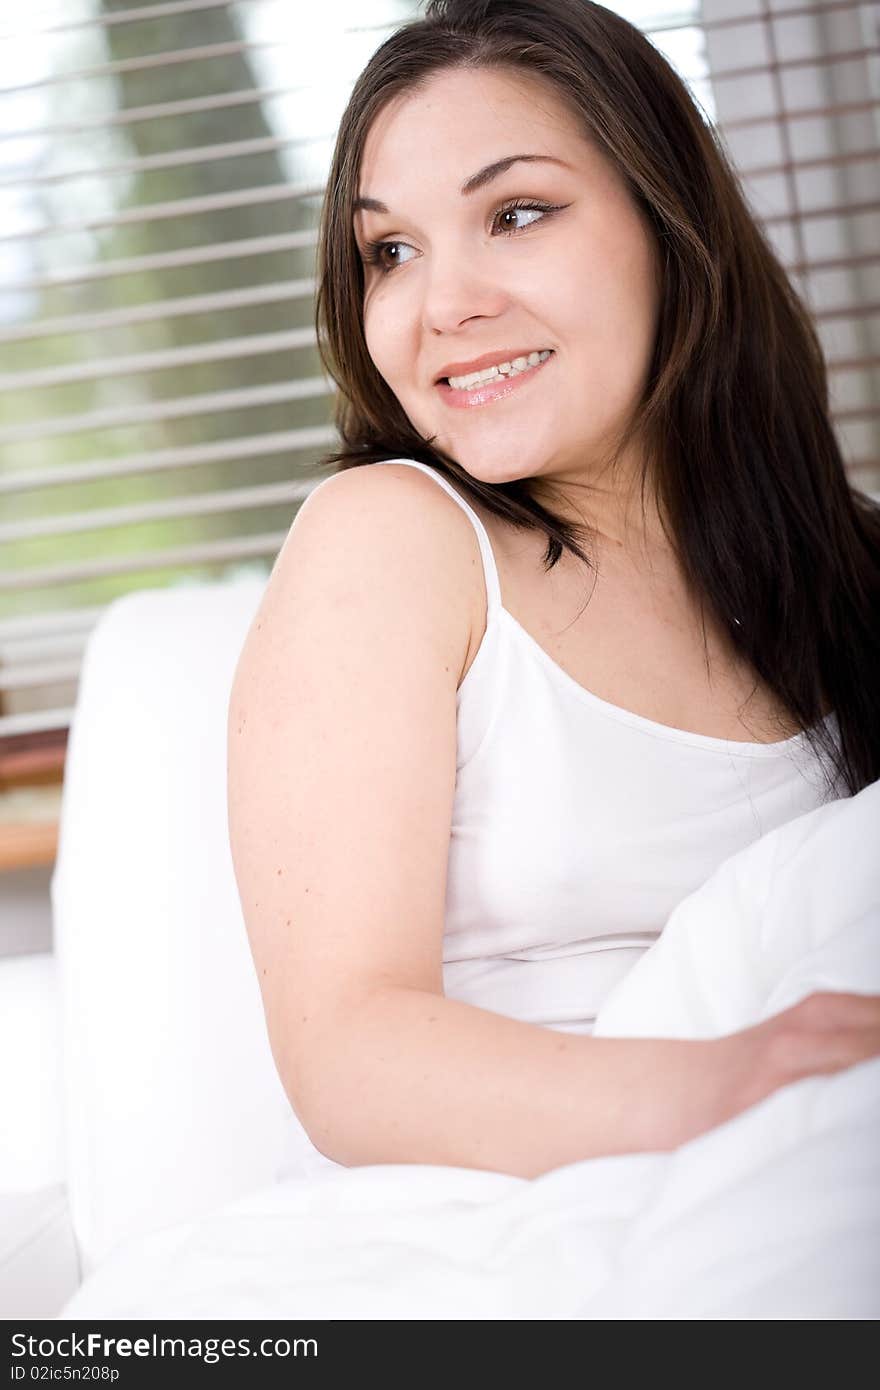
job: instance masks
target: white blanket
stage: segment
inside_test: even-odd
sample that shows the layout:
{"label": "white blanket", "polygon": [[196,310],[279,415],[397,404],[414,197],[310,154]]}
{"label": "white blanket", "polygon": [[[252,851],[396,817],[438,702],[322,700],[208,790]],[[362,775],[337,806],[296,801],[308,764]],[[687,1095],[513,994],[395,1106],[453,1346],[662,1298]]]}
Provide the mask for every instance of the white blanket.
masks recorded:
{"label": "white blanket", "polygon": [[[287,1180],[209,1214],[121,1248],[94,1272],[62,1311],[61,1318],[591,1319],[596,1318],[876,1318],[880,1313],[880,1057],[838,1073],[789,1085],[742,1114],[670,1154],[640,1154],[579,1161],[530,1180],[470,1169],[408,1165],[376,1165]],[[596,1035],[702,1038],[734,1032],[782,1010],[817,989],[880,994],[880,782],[851,798],[835,801],[780,828],[729,860],[673,913],[661,937],[608,999],[596,1023]]]}

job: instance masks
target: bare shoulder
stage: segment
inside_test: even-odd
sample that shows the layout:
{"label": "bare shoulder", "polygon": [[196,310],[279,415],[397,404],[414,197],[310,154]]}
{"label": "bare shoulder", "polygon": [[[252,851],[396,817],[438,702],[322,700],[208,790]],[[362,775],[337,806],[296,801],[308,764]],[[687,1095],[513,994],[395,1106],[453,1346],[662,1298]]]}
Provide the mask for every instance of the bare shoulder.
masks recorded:
{"label": "bare shoulder", "polygon": [[438,536],[445,544],[457,543],[459,551],[478,550],[472,525],[463,510],[438,483],[420,470],[402,463],[390,462],[378,466],[369,464],[348,469],[327,478],[311,492],[301,507],[297,517],[314,513],[319,506],[326,516],[336,511],[365,508],[371,522],[380,522],[383,516],[392,515],[395,522],[405,519],[424,536],[430,534]]}
{"label": "bare shoulder", "polygon": [[[392,621],[398,599],[406,606],[414,602],[426,622],[434,624],[456,662],[457,680],[462,678],[476,632],[481,632],[480,611],[485,611],[485,590],[479,546],[471,521],[458,503],[433,479],[408,465],[390,462],[379,466],[366,465],[348,469],[324,479],[303,502],[276,562],[272,577],[282,584],[287,571],[309,571],[311,586],[369,582]],[[322,572],[332,566],[333,574]]]}

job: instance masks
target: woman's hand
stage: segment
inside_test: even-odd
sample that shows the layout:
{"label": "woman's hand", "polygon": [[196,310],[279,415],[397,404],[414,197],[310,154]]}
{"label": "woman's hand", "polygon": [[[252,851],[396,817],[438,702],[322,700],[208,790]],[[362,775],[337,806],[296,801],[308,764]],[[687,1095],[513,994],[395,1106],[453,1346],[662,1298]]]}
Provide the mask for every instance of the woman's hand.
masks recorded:
{"label": "woman's hand", "polygon": [[721,1123],[766,1098],[781,1087],[811,1076],[830,1075],[880,1054],[880,995],[822,991],[811,994],[792,1007],[752,1027],[716,1040],[722,1060],[719,1093],[722,1114],[716,1123]]}

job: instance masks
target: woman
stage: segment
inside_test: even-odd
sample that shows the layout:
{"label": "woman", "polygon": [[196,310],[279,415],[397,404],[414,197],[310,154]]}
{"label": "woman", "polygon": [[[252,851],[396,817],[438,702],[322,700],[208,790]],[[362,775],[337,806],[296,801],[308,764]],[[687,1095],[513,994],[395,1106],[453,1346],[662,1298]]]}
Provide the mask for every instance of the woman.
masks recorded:
{"label": "woman", "polygon": [[327,460],[337,471],[308,497],[282,549],[238,665],[230,710],[230,825],[236,873],[278,1071],[314,1146],[336,1164],[410,1162],[484,1168],[529,1177],[591,1155],[672,1149],[801,1076],[838,1070],[880,1052],[880,999],[823,993],[747,1031],[705,1042],[591,1037],[601,1003],[658,935],[671,910],[725,859],[769,829],[880,776],[876,697],[879,514],[849,488],[828,415],[824,362],[810,320],[744,203],[734,175],[682,83],[645,38],[617,14],[581,0],[432,0],[425,17],[383,43],[359,78],[340,127],[320,228],[318,317],[328,367],[339,384],[342,449]]}

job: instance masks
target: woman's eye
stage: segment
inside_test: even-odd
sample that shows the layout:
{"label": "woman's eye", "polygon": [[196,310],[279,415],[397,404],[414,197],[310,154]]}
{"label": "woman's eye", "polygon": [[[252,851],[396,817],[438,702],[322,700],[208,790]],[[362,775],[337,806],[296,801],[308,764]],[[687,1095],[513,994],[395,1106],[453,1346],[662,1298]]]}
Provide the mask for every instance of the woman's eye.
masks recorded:
{"label": "woman's eye", "polygon": [[[516,232],[524,229],[524,225],[516,226],[517,213],[537,213],[543,216],[548,211],[548,207],[531,204],[516,204],[499,210],[496,216],[502,231],[506,233]],[[532,223],[526,223],[526,227]]]}
{"label": "woman's eye", "polygon": [[[500,225],[501,235],[514,235],[525,230],[534,223],[530,221],[522,225],[516,225],[517,214],[530,213],[538,215],[536,220],[543,220],[548,216],[559,210],[558,206],[547,203],[522,201],[506,205],[495,212],[492,225]],[[365,264],[378,266],[382,274],[387,274],[406,262],[399,253],[413,248],[403,241],[367,241],[362,254]],[[386,255],[392,248],[397,250],[398,256],[386,259]]]}
{"label": "woman's eye", "polygon": [[383,273],[387,273],[392,270],[398,265],[407,263],[398,256],[392,260],[386,260],[384,253],[393,247],[399,250],[413,249],[405,243],[396,241],[367,242],[364,249],[363,258],[366,264],[373,265],[378,265]]}

